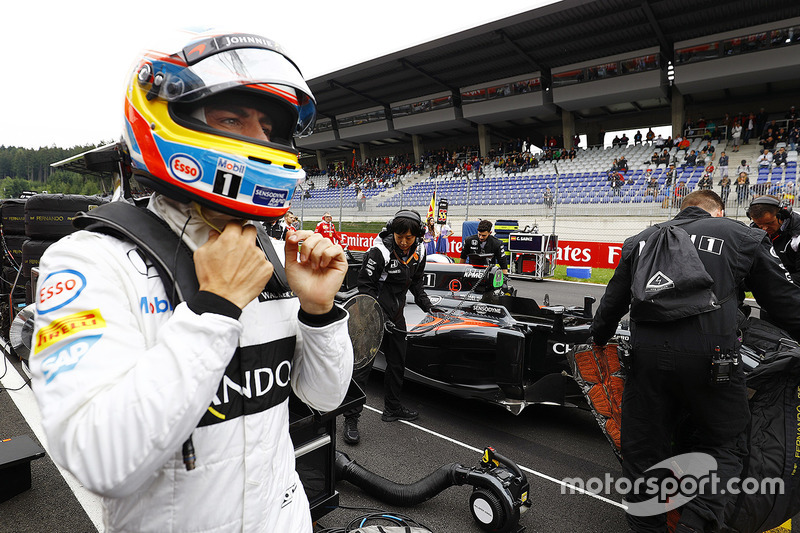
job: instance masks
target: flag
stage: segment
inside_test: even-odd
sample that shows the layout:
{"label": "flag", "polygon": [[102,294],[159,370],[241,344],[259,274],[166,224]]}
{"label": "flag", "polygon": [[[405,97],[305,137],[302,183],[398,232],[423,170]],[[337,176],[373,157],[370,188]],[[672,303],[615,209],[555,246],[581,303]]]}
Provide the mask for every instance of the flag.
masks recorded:
{"label": "flag", "polygon": [[352,155],[351,168],[355,168],[356,164],[356,160],[355,149],[352,150]]}
{"label": "flag", "polygon": [[426,220],[431,217],[436,218],[435,214],[436,206],[436,193],[434,192],[429,206],[428,211],[426,218]]}

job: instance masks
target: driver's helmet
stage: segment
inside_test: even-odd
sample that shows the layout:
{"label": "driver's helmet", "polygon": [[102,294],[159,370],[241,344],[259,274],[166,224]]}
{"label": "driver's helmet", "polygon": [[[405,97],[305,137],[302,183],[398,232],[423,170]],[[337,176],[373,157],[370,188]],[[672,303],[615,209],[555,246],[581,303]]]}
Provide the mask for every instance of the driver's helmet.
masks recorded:
{"label": "driver's helmet", "polygon": [[[225,214],[246,219],[263,220],[279,218],[288,210],[295,188],[306,176],[299,164],[293,138],[310,134],[313,128],[316,112],[314,99],[298,68],[275,41],[257,35],[240,33],[197,35],[180,49],[150,50],[142,53],[131,72],[126,91],[124,140],[130,154],[132,171],[137,180],[169,197],[187,203],[192,201]],[[272,123],[270,141],[263,141],[214,129],[206,124],[204,106],[222,102],[249,106],[266,114]]]}

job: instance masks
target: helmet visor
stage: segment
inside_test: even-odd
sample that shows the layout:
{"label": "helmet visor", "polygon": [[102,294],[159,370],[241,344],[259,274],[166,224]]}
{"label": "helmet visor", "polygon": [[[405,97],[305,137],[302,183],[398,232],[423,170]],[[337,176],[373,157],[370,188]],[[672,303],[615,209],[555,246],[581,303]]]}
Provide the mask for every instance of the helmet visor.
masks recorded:
{"label": "helmet visor", "polygon": [[262,48],[239,48],[215,53],[190,66],[178,65],[173,58],[163,61],[153,61],[152,83],[149,98],[156,96],[170,102],[188,103],[209,97],[235,87],[252,86],[271,92],[296,108],[298,120],[294,133],[295,137],[311,134],[316,113],[311,92],[296,66],[280,53]]}

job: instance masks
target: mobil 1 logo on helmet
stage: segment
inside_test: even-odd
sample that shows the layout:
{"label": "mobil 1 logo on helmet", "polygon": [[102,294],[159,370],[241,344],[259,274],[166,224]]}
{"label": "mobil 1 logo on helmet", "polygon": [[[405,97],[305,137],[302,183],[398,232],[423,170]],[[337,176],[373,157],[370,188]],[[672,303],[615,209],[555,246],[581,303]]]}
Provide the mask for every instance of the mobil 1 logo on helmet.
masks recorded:
{"label": "mobil 1 logo on helmet", "polygon": [[219,157],[213,184],[213,193],[231,198],[235,198],[238,196],[242,179],[246,169],[246,165],[237,161]]}
{"label": "mobil 1 logo on helmet", "polygon": [[169,160],[169,172],[177,179],[185,183],[192,183],[202,179],[202,168],[196,159],[186,154],[174,154]]}

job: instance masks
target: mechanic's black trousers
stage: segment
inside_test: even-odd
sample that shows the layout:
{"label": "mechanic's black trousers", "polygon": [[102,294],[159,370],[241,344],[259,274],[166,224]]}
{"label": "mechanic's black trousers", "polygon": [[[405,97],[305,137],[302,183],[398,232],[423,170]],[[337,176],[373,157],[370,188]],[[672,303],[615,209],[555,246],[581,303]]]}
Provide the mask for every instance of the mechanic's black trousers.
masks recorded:
{"label": "mechanic's black trousers", "polygon": [[[660,349],[637,348],[633,355],[633,373],[626,381],[623,394],[621,440],[623,473],[629,481],[669,477],[669,472],[663,469],[647,470],[661,461],[683,453],[694,452],[709,454],[716,460],[717,468],[705,477],[717,476],[718,480],[716,491],[708,488],[678,508],[682,522],[698,531],[716,531],[721,523],[728,490],[726,486],[730,479],[741,475],[743,457],[746,452],[745,430],[749,422],[749,410],[741,364],[736,370],[729,384],[711,387],[710,382],[710,356],[694,353],[689,354]],[[666,515],[662,513],[649,516],[627,515],[629,525],[636,532],[667,532]],[[655,496],[641,492],[625,496],[628,504],[647,501]],[[691,424],[685,423],[687,413]],[[703,472],[686,472],[692,475]]]}
{"label": "mechanic's black trousers", "polygon": [[[396,327],[392,332],[385,331],[382,339],[381,350],[386,360],[386,370],[384,376],[384,410],[396,411],[401,408],[400,395],[403,383],[406,354],[406,324],[404,319],[397,322]],[[374,361],[353,373],[353,379],[363,391]],[[346,417],[359,416],[363,409],[363,405],[359,405],[342,413]]]}

